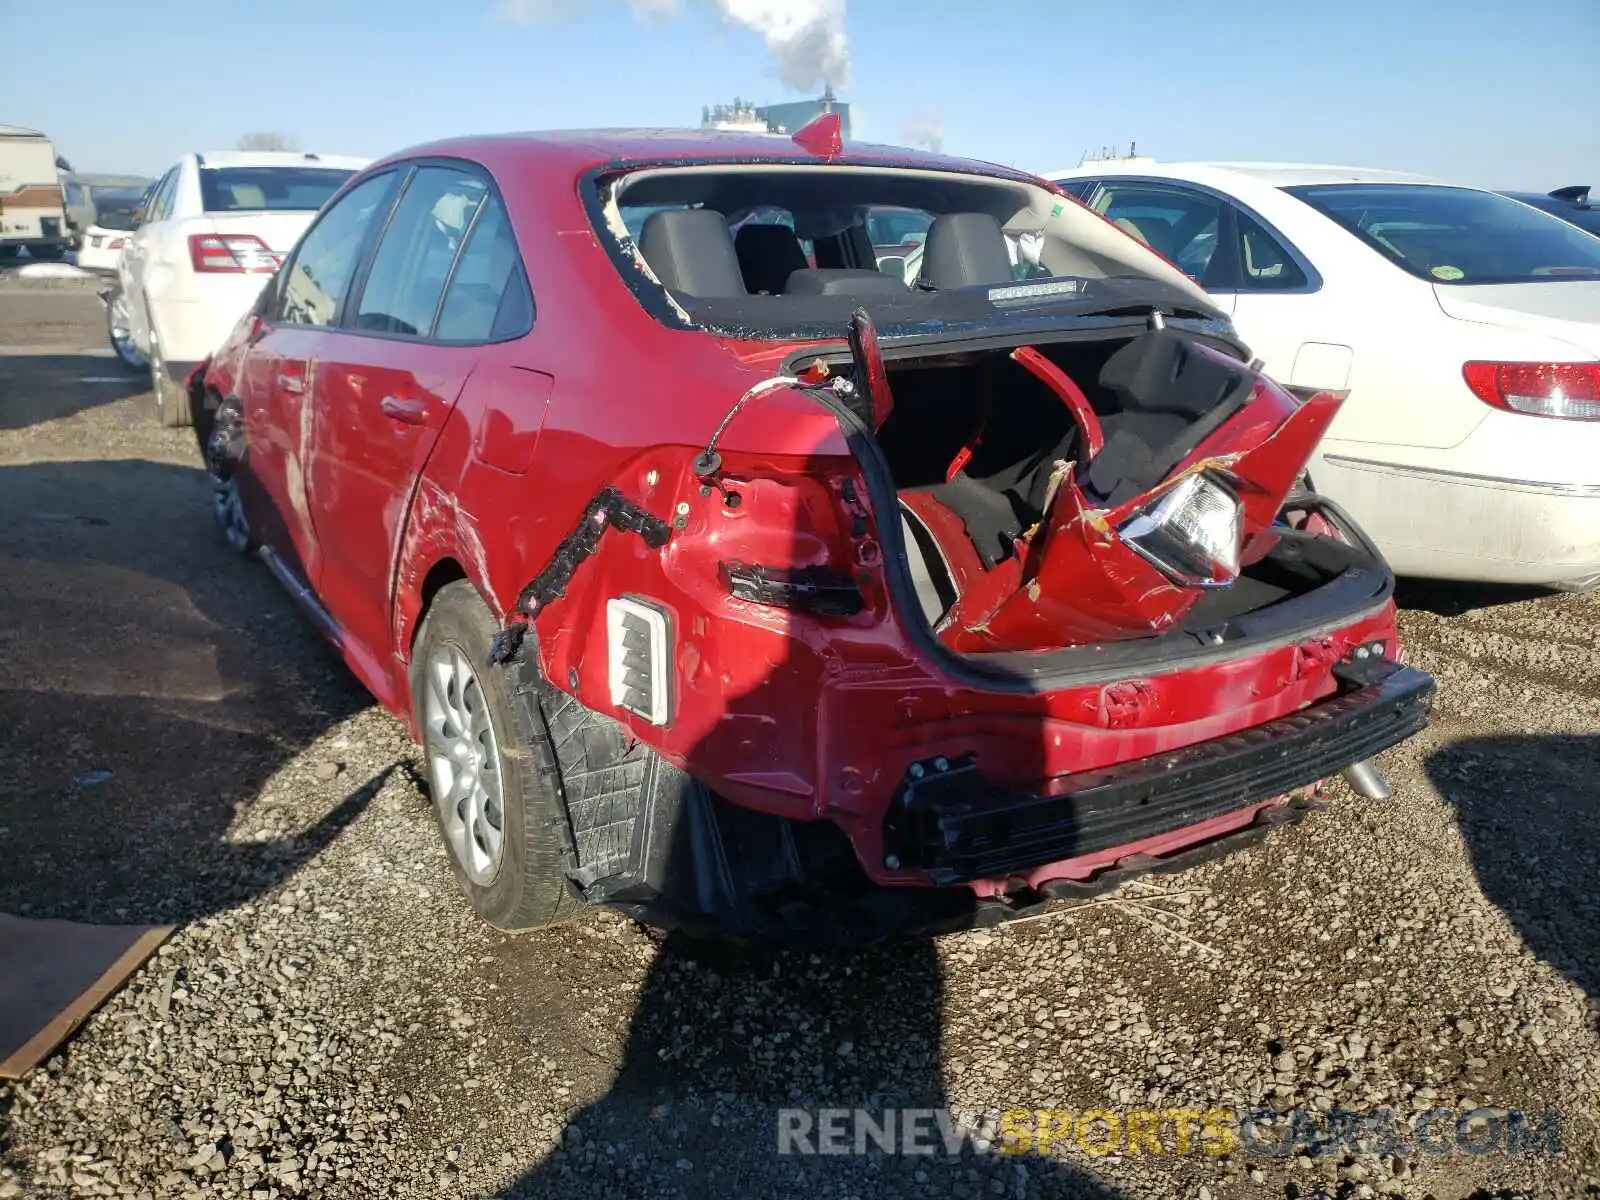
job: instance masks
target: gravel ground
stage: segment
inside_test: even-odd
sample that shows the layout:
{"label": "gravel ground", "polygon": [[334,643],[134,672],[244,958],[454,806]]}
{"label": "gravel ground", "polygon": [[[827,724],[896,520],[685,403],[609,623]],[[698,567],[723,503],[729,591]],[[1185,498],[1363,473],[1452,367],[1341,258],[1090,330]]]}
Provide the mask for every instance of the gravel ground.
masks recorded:
{"label": "gravel ground", "polygon": [[[180,930],[53,1058],[18,1084],[0,1084],[0,1196],[780,1196],[1471,1197],[1600,1195],[1600,912],[1596,899],[1600,762],[1600,596],[1531,596],[1434,587],[1404,589],[1409,656],[1442,680],[1435,726],[1385,758],[1395,797],[1370,804],[1335,786],[1330,810],[1228,859],[1025,924],[854,955],[779,955],[693,945],[603,913],[537,936],[506,937],[479,925],[455,890],[402,729],[373,705],[258,566],[230,558],[212,532],[191,437],[154,426],[145,385],[107,358],[92,286],[0,284],[0,912],[176,924]],[[1561,1153],[1434,1154],[1369,1142],[1313,1154],[1091,1154],[1063,1141],[1049,1154],[777,1156],[774,1109],[783,1106],[949,1107],[974,1114],[1017,1108],[1394,1109],[1404,1120],[1433,1107],[1559,1112]]]}

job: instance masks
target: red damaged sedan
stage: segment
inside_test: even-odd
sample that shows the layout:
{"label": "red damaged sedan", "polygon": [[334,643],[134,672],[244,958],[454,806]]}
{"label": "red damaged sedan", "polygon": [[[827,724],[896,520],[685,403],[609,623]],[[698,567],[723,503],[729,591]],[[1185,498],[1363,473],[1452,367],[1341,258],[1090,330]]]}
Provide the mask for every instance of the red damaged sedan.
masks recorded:
{"label": "red damaged sedan", "polygon": [[[1221,853],[1317,806],[1321,779],[1343,772],[1366,797],[1385,791],[1369,759],[1427,724],[1433,680],[1400,662],[1390,571],[1357,526],[1311,488],[1303,469],[1340,400],[1294,397],[1255,370],[1226,317],[1175,267],[1051,186],[1005,167],[840,142],[830,117],[791,137],[672,132],[531,134],[440,142],[388,158],[356,176],[326,207],[225,345],[189,381],[223,533],[237,550],[259,554],[373,692],[420,739],[438,820],[462,886],[482,917],[503,928],[534,928],[602,903],[661,925],[761,937],[870,937],[983,923]],[[877,270],[867,224],[878,208],[928,215],[921,270],[913,281]]]}

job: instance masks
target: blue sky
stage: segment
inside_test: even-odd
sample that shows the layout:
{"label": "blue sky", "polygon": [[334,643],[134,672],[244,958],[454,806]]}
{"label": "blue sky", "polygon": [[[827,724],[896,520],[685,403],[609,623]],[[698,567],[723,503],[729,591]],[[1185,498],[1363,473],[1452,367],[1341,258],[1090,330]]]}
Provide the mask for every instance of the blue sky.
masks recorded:
{"label": "blue sky", "polygon": [[[851,72],[839,95],[854,105],[858,139],[904,143],[917,127],[942,126],[944,150],[1040,170],[1074,163],[1085,148],[1137,139],[1141,152],[1161,158],[1259,158],[1350,163],[1419,171],[1479,185],[1546,189],[1600,178],[1600,120],[1593,53],[1600,44],[1600,5],[1593,1],[1357,0],[1331,4],[1200,2],[1046,3],[1041,0],[813,0],[844,8]],[[757,33],[723,18],[718,6],[770,7],[775,0],[633,0],[633,6],[677,13],[642,20],[625,0],[250,0],[170,0],[158,7],[76,0],[45,4],[0,0],[8,43],[33,49],[0,65],[0,120],[44,129],[79,170],[159,172],[186,150],[229,147],[246,131],[283,130],[307,150],[377,155],[443,135],[555,127],[698,123],[702,105],[741,96],[761,103],[795,97]],[[532,19],[507,20],[508,1]]]}

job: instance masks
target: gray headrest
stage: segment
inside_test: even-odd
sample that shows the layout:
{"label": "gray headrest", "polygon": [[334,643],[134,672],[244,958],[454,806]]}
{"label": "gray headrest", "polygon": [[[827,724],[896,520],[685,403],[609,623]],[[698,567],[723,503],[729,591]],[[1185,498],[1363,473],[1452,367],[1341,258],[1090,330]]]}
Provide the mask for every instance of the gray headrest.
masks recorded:
{"label": "gray headrest", "polygon": [[1012,282],[1013,272],[1009,251],[999,221],[988,213],[947,213],[934,219],[927,232],[918,283],[924,287],[947,288]]}
{"label": "gray headrest", "polygon": [[668,289],[699,297],[731,297],[747,295],[733,242],[724,217],[711,209],[663,210],[646,219],[639,238],[639,250],[654,273]]}

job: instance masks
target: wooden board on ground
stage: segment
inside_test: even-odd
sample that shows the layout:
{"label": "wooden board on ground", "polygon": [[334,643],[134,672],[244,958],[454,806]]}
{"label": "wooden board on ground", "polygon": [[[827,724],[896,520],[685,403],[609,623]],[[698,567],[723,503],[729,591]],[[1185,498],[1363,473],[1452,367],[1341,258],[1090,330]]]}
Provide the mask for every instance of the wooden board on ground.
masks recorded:
{"label": "wooden board on ground", "polygon": [[149,957],[172,931],[172,926],[103,926],[56,920],[26,919],[0,913],[0,1077],[18,1079],[42,1061]]}

